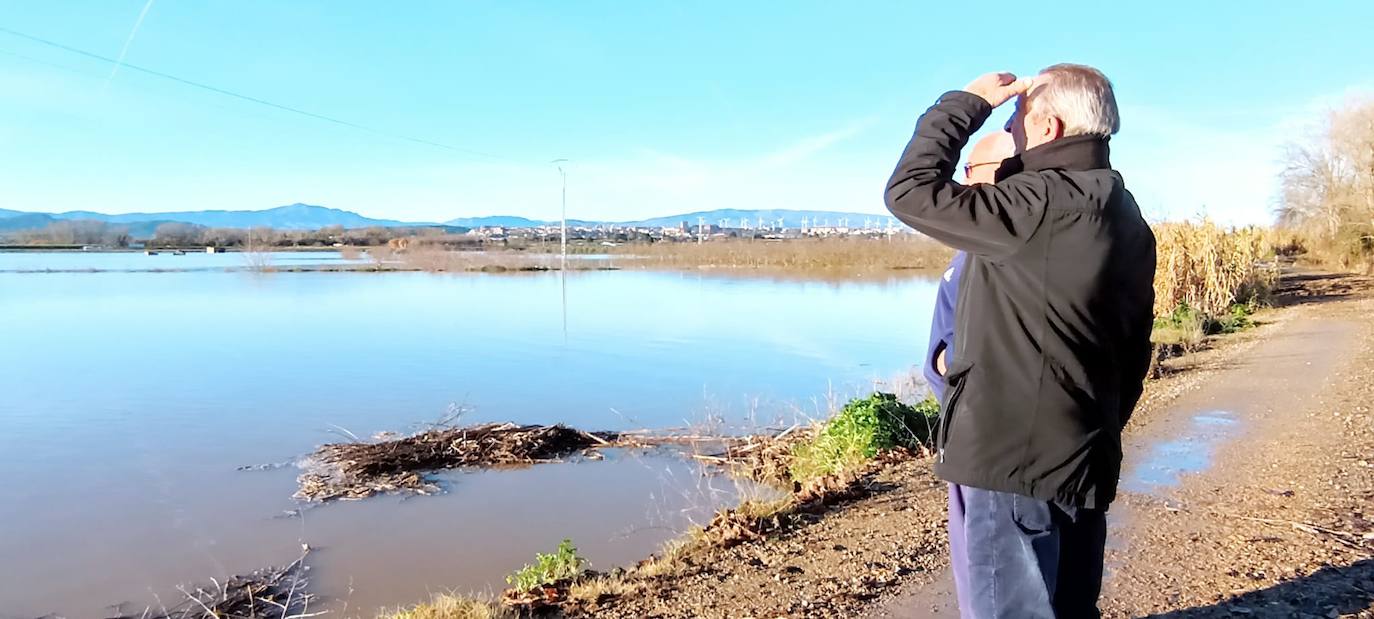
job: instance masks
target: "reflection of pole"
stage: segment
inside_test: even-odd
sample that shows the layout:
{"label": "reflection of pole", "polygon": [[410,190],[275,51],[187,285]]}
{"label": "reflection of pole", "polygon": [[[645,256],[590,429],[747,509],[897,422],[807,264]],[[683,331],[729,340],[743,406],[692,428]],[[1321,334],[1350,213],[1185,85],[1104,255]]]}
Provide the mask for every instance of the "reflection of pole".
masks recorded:
{"label": "reflection of pole", "polygon": [[560,276],[561,299],[562,317],[562,332],[565,347],[568,339],[568,316],[567,299],[566,276],[566,268],[559,270]]}
{"label": "reflection of pole", "polygon": [[562,181],[561,198],[561,213],[560,236],[561,242],[560,281],[562,331],[564,344],[566,347],[568,338],[566,273],[567,267],[567,178],[566,172],[561,164],[569,161],[561,158],[549,162],[557,166]]}

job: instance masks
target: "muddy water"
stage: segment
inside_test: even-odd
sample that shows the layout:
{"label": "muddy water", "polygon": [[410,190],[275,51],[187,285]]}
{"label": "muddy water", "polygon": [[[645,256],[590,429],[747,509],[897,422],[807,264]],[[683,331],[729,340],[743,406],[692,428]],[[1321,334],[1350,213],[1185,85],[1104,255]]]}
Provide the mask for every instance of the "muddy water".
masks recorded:
{"label": "muddy water", "polygon": [[[318,591],[351,614],[417,601],[431,591],[500,589],[503,575],[569,536],[598,567],[633,562],[737,494],[733,485],[674,458],[614,453],[605,461],[446,476],[443,496],[331,504],[291,518],[294,467],[238,472],[239,466],[290,461],[346,431],[364,436],[438,419],[458,403],[470,408],[466,421],[567,422],[589,428],[671,427],[713,420],[732,425],[781,423],[822,410],[827,391],[847,395],[909,368],[922,350],[934,283],[919,277],[833,282],[638,272],[448,276],[412,273],[243,273],[213,268],[180,272],[121,271],[32,273],[37,255],[0,255],[0,487],[6,489],[0,503],[0,617],[101,616],[106,605],[128,600],[137,608],[175,595],[175,585],[291,561],[308,542]],[[129,261],[190,258],[53,254],[63,270],[96,269]],[[338,260],[333,254],[292,259]]]}

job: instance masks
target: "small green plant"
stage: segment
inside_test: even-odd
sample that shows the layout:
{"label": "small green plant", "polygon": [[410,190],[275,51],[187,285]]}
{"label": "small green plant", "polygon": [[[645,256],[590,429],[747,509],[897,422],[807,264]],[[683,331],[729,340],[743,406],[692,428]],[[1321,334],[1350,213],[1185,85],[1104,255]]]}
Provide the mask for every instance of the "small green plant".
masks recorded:
{"label": "small green plant", "polygon": [[577,550],[569,539],[565,539],[559,545],[556,551],[552,554],[537,553],[534,565],[527,565],[513,574],[506,577],[506,582],[518,591],[527,591],[539,586],[577,577],[581,575],[587,564],[586,560],[577,554]]}
{"label": "small green plant", "polygon": [[1248,303],[1234,303],[1223,314],[1216,316],[1208,315],[1192,307],[1186,302],[1180,303],[1171,313],[1155,318],[1152,341],[1159,344],[1177,344],[1188,348],[1199,344],[1205,336],[1210,335],[1234,333],[1254,325],[1250,318],[1259,304],[1253,301]]}
{"label": "small green plant", "polygon": [[1205,317],[1186,302],[1181,302],[1171,313],[1155,318],[1151,340],[1157,344],[1176,345],[1189,349],[1201,343],[1206,334],[1206,322]]}
{"label": "small green plant", "polygon": [[1255,312],[1255,304],[1251,303],[1242,304],[1238,303],[1232,305],[1225,314],[1217,317],[1210,318],[1204,328],[1208,334],[1233,333],[1254,325],[1250,317]]}
{"label": "small green plant", "polygon": [[852,469],[871,459],[881,451],[902,447],[914,448],[929,443],[938,415],[939,405],[932,397],[914,406],[900,402],[894,394],[875,393],[867,397],[850,401],[824,425],[814,439],[799,445],[794,449],[790,474],[794,481],[802,482]]}

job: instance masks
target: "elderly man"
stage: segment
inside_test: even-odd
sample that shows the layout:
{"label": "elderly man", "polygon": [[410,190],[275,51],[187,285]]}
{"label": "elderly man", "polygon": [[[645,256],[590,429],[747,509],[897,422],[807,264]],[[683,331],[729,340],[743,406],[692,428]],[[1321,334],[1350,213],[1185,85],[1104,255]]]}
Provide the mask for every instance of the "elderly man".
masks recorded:
{"label": "elderly man", "polygon": [[[937,438],[937,475],[957,486],[963,502],[968,592],[960,600],[964,613],[977,617],[1096,617],[1106,531],[1105,512],[1115,495],[1121,460],[1120,433],[1139,398],[1149,361],[1155,261],[1154,237],[1120,176],[1110,165],[1108,141],[1120,126],[1112,85],[1099,71],[1082,65],[1054,65],[1030,80],[1002,73],[982,76],[962,91],[947,92],[923,116],[885,191],[889,210],[908,225],[968,254],[958,295],[955,334]],[[1016,97],[1017,110],[1007,125],[1019,153],[1002,164],[996,184],[963,185],[951,180],[960,150],[996,107]]]}
{"label": "elderly man", "polygon": [[[956,251],[938,286],[923,372],[927,382],[937,398],[942,398],[945,390],[944,378],[949,360],[954,356],[955,305],[959,283],[966,258],[965,252]],[[986,136],[974,144],[963,170],[967,184],[993,183],[1004,160],[1014,155],[1013,137],[1005,131],[997,131]],[[958,484],[950,484],[948,529],[950,545],[950,563],[959,598],[970,598],[963,495]]]}

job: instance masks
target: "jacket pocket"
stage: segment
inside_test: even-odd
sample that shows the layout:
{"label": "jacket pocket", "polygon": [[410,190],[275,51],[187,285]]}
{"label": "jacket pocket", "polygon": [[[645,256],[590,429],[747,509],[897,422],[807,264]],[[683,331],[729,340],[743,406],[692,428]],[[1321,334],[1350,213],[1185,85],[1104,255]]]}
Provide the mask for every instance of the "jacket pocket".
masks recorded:
{"label": "jacket pocket", "polygon": [[937,429],[936,448],[939,462],[943,462],[945,449],[949,439],[949,433],[951,425],[966,384],[968,376],[973,367],[972,363],[958,360],[954,360],[949,363],[945,379],[947,386],[945,399],[941,406],[940,422]]}

